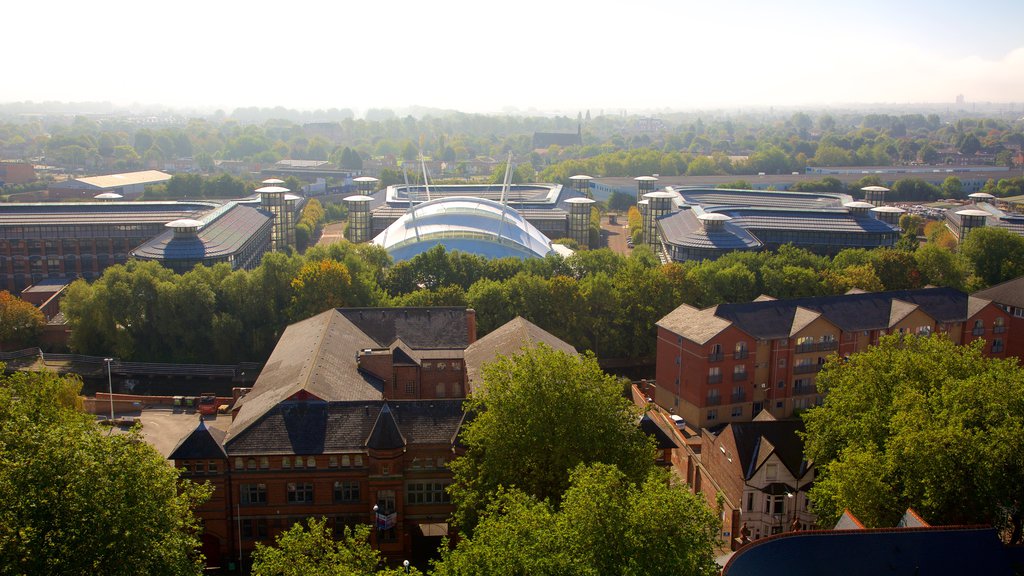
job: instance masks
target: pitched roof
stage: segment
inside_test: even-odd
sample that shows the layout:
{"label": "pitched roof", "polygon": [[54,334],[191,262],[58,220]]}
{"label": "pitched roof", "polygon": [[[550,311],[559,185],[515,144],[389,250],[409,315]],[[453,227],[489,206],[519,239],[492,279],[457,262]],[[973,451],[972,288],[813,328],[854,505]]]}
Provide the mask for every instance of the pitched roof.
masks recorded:
{"label": "pitched roof", "polygon": [[462,399],[445,400],[371,401],[322,402],[313,400],[282,402],[240,433],[226,441],[225,449],[230,455],[267,454],[317,454],[361,451],[367,448],[388,449],[420,444],[453,444],[463,423]]}
{"label": "pitched roof", "polygon": [[814,321],[821,317],[821,313],[810,309],[798,306],[794,312],[792,324],[790,330],[790,336],[796,335]]}
{"label": "pitched roof", "polygon": [[201,459],[226,459],[227,456],[222,446],[225,434],[223,430],[208,427],[201,417],[198,426],[188,435],[179,442],[168,457],[172,460]]}
{"label": "pitched roof", "polygon": [[379,413],[376,421],[366,443],[367,447],[372,449],[383,450],[395,449],[404,447],[407,443],[401,432],[388,404],[384,403]]}
{"label": "pitched roof", "polygon": [[498,356],[513,356],[525,347],[543,343],[555,350],[574,355],[578,353],[574,347],[525,319],[518,316],[484,336],[466,348],[464,356],[470,387],[482,377],[482,368],[484,364],[494,361]]}
{"label": "pitched roof", "polygon": [[[466,308],[439,308],[332,309],[287,327],[253,387],[248,394],[228,432],[229,441],[279,404],[302,392],[326,402],[356,401],[367,402],[378,401],[383,398],[383,382],[358,368],[356,357],[360,350],[371,348],[386,348],[400,338],[410,349],[464,348],[468,340],[469,329]],[[407,353],[400,360],[412,361]]]}
{"label": "pitched roof", "polygon": [[465,348],[469,343],[469,325],[465,307],[407,307],[405,308],[341,308],[336,311],[346,318],[349,322],[375,341],[379,347],[389,347],[399,336],[412,349]]}
{"label": "pitched roof", "polygon": [[642,432],[650,436],[654,437],[656,445],[659,450],[680,448],[673,438],[673,436],[666,430],[665,425],[661,418],[652,417],[652,411],[647,411],[642,416],[639,423]]}
{"label": "pitched roof", "polygon": [[997,302],[997,303],[1014,307],[1024,309],[1024,276],[1019,277],[973,293],[974,296]]}
{"label": "pitched roof", "polygon": [[715,314],[717,307],[701,310],[683,303],[670,313],[659,320],[656,325],[699,344],[704,344],[730,326],[730,321],[719,317]]}
{"label": "pitched roof", "polygon": [[[657,324],[699,343],[704,343],[731,323],[756,338],[765,339],[786,338],[795,333],[798,326],[810,317],[799,309],[816,312],[845,332],[886,329],[918,308],[939,323],[963,322],[972,314],[967,295],[952,288],[923,288],[923,289],[862,293],[780,300],[762,300],[744,303],[726,304],[700,311],[690,307],[681,307],[664,318]],[[705,314],[713,310],[713,319]]]}
{"label": "pitched roof", "polygon": [[991,300],[971,295],[968,299],[967,314],[965,319],[968,319],[974,316],[993,301]]}
{"label": "pitched roof", "polygon": [[758,468],[771,454],[775,454],[795,478],[800,479],[807,470],[808,466],[803,457],[803,441],[796,432],[804,430],[802,419],[790,419],[788,420],[762,420],[750,422],[732,422],[728,426],[731,430],[741,467],[747,479],[751,478]]}

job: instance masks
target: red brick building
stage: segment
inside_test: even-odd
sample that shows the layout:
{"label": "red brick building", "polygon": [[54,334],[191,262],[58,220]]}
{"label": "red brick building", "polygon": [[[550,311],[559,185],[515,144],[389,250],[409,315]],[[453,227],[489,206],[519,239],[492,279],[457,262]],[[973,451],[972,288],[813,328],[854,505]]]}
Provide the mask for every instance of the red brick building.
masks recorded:
{"label": "red brick building", "polygon": [[829,354],[849,355],[877,343],[882,335],[897,333],[928,334],[941,331],[960,344],[984,338],[986,355],[1004,358],[1011,343],[1010,314],[990,300],[946,288],[923,289],[784,300],[763,297],[751,303],[724,304],[702,310],[683,304],[658,322],[656,381],[653,398],[656,403],[674,412],[696,429],[737,421],[748,421],[763,410],[781,419],[821,402],[814,380]]}
{"label": "red brick building", "polygon": [[702,494],[711,508],[718,508],[717,497],[721,495],[722,539],[730,542],[732,550],[742,545],[744,533],[748,539],[757,539],[793,529],[805,530],[814,527],[816,518],[809,508],[808,491],[815,477],[814,465],[804,459],[802,441],[798,433],[804,430],[800,419],[777,420],[765,411],[750,422],[732,422],[716,433],[702,428],[698,455],[688,453],[685,473],[688,484],[695,494]]}
{"label": "red brick building", "polygon": [[375,524],[373,543],[392,563],[408,559],[419,566],[438,549],[442,536],[449,536],[448,519],[453,509],[445,489],[452,480],[447,465],[462,450],[456,440],[464,418],[462,406],[467,387],[467,369],[479,374],[479,364],[538,341],[560,343],[553,336],[519,318],[476,341],[475,311],[461,308],[333,309],[287,327],[252,390],[233,406],[231,424],[225,434],[201,423],[169,456],[188,478],[214,483],[214,497],[196,511],[204,522],[203,549],[209,566],[246,565],[256,542],[271,543],[278,534],[308,517],[325,517],[336,530],[357,524]]}
{"label": "red brick building", "polygon": [[15,185],[33,182],[37,179],[36,173],[33,164],[27,162],[3,161],[0,164],[0,184]]}
{"label": "red brick building", "polygon": [[1024,319],[1024,276],[1023,276],[974,293],[974,297],[992,301],[1010,317],[1004,324],[994,325],[992,330],[996,334],[1016,334],[1014,339],[1005,338],[1005,351],[1007,356],[1016,356],[1019,362],[1024,363]]}

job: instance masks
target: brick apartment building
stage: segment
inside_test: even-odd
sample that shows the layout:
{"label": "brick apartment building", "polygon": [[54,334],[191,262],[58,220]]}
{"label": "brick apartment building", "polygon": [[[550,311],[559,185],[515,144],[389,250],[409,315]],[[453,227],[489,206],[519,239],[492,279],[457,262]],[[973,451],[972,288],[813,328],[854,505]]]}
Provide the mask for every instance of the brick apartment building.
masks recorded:
{"label": "brick apartment building", "polygon": [[991,357],[1006,357],[1011,340],[1010,314],[990,299],[971,296],[950,288],[926,288],[922,289],[783,300],[762,297],[751,303],[724,304],[702,310],[684,304],[657,322],[657,352],[655,402],[680,416],[695,429],[733,422],[748,421],[763,410],[780,419],[822,402],[814,381],[829,354],[849,355],[877,343],[882,335],[897,333],[929,334],[940,331],[960,344],[984,338],[984,352]]}
{"label": "brick apartment building", "polygon": [[523,319],[516,319],[477,341],[474,310],[459,308],[333,309],[287,327],[254,387],[234,405],[229,429],[220,432],[202,422],[168,456],[189,479],[212,482],[216,492],[197,512],[204,522],[203,548],[209,567],[247,561],[257,542],[270,543],[293,524],[309,517],[325,517],[336,530],[357,524],[374,524],[373,543],[392,563],[408,559],[420,565],[435,552],[443,536],[449,535],[448,518],[453,510],[446,489],[452,478],[446,464],[462,451],[456,439],[464,418],[462,406],[467,389],[467,372],[479,374],[480,364],[538,341],[565,344]]}
{"label": "brick apartment building", "polygon": [[974,297],[990,300],[1009,315],[1009,319],[1004,331],[1017,335],[1015,338],[1006,340],[1006,356],[1016,356],[1020,362],[1024,363],[1024,333],[1024,276],[1023,276],[974,293]]}

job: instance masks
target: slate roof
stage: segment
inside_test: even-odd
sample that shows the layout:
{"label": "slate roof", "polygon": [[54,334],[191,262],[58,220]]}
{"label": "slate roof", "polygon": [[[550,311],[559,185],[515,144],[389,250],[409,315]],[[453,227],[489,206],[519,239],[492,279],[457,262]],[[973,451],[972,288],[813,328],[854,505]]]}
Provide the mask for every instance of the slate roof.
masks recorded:
{"label": "slate roof", "polygon": [[512,356],[521,351],[523,347],[543,343],[554,349],[573,355],[577,354],[575,348],[525,319],[519,316],[484,336],[466,348],[464,356],[467,374],[471,389],[474,383],[482,380],[482,368],[484,364],[494,361],[499,356]]}
{"label": "slate roof", "polygon": [[683,304],[659,320],[656,325],[699,344],[705,343],[730,326],[730,322],[715,315],[716,307],[700,310],[687,304]]}
{"label": "slate roof", "polygon": [[203,459],[226,459],[227,456],[223,448],[223,441],[226,433],[220,429],[208,427],[201,417],[199,424],[191,433],[181,440],[171,453],[168,458],[172,460]]}
{"label": "slate roof", "polygon": [[1005,305],[1012,306],[1016,308],[1024,309],[1024,276],[1022,276],[974,293],[973,296],[979,297]]}
{"label": "slate roof", "polygon": [[387,348],[400,337],[409,348],[464,348],[468,342],[468,321],[465,308],[438,308],[332,309],[287,327],[229,429],[229,441],[278,405],[302,391],[324,402],[373,402],[383,399],[383,382],[358,368],[355,357],[360,350],[371,348]]}
{"label": "slate roof", "polygon": [[406,441],[401,432],[388,404],[386,402],[381,408],[372,430],[366,443],[367,448],[379,450],[387,450],[401,448],[407,445]]}
{"label": "slate roof", "polygon": [[355,452],[368,448],[381,449],[401,448],[411,444],[453,444],[463,420],[462,399],[446,400],[366,401],[323,402],[317,401],[288,401],[280,403],[240,433],[227,440],[226,449],[230,455],[254,455],[293,454],[305,455]]}
{"label": "slate roof", "polygon": [[378,347],[388,347],[400,336],[406,344],[415,349],[448,348],[465,348],[469,343],[469,328],[465,308],[455,307],[429,307],[419,308],[410,307],[406,308],[342,308],[337,311],[356,327],[376,342]]}
{"label": "slate roof", "polygon": [[[708,326],[686,326],[687,331],[698,333],[724,329],[720,322],[731,322],[755,338],[764,339],[786,338],[791,335],[798,317],[798,308],[817,312],[845,332],[885,329],[917,308],[922,310],[938,323],[964,322],[983,306],[984,302],[979,300],[969,307],[968,295],[951,288],[922,288],[924,289],[849,294],[830,296],[717,305],[712,319],[705,315],[691,314],[693,322],[702,322]],[[674,312],[661,320],[657,325],[662,326]],[[688,335],[672,330],[683,337]]]}
{"label": "slate roof", "polygon": [[808,465],[803,458],[803,442],[797,433],[804,430],[803,421],[798,419],[788,420],[766,420],[747,422],[733,422],[728,425],[731,429],[740,463],[746,479],[752,478],[758,467],[771,453],[775,454],[795,478],[800,479],[807,471]]}
{"label": "slate roof", "polygon": [[144,243],[131,252],[134,256],[146,259],[173,260],[193,260],[223,257],[239,252],[245,245],[272,217],[271,213],[252,207],[231,202],[231,206],[214,220],[204,224],[195,237],[183,238],[175,238],[173,230],[168,230]]}

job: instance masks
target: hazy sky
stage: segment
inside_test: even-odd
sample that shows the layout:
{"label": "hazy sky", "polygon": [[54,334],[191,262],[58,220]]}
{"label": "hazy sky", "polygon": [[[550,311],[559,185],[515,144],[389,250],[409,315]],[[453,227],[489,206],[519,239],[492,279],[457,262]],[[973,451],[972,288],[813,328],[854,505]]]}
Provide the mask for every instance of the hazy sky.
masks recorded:
{"label": "hazy sky", "polygon": [[450,1],[392,1],[278,2],[218,0],[165,2],[53,0],[46,2],[4,2],[5,81],[0,87],[0,102],[31,100],[138,102],[209,109],[277,105],[295,108],[348,108],[430,106],[477,112],[499,111],[506,107],[563,111],[821,104],[951,102],[960,93],[969,101],[1024,102],[1024,0],[857,0],[607,1],[519,0],[512,2]]}

